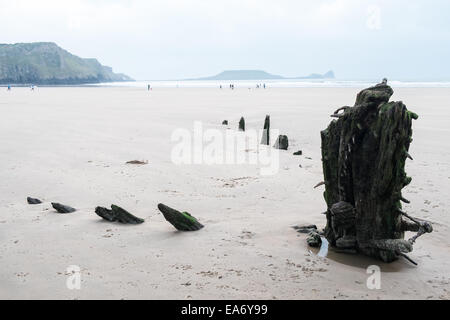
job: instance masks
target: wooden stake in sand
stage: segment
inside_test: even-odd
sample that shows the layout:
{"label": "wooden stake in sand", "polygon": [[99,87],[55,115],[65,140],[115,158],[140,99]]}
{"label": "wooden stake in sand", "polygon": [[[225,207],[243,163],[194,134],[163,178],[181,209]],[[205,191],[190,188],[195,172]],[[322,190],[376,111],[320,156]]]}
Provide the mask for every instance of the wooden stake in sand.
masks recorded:
{"label": "wooden stake in sand", "polygon": [[240,121],[239,122],[239,131],[244,131],[245,133],[246,127],[246,126],[244,117],[241,117]]}
{"label": "wooden stake in sand", "polygon": [[270,115],[267,115],[265,119],[265,121],[264,126],[262,139],[261,144],[264,145],[270,145]]}

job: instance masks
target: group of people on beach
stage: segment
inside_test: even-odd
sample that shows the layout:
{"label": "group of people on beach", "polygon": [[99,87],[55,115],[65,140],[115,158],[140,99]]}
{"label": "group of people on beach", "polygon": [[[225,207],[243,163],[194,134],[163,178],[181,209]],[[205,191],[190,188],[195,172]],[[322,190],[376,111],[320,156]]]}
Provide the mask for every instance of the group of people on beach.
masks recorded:
{"label": "group of people on beach", "polygon": [[[10,85],[7,86],[7,91],[11,91],[12,90],[12,86]],[[35,86],[33,85],[30,86],[31,91],[34,91],[35,90]]]}
{"label": "group of people on beach", "polygon": [[[267,87],[265,83],[263,84],[257,84],[256,87],[258,89],[262,88],[266,89],[266,87]],[[235,85],[234,84],[230,84],[229,87],[232,91],[233,90],[235,89]],[[220,85],[220,89],[223,89],[223,87],[224,86]]]}
{"label": "group of people on beach", "polygon": [[[234,90],[235,88],[234,84],[230,84],[229,87],[231,90]],[[223,86],[221,85],[218,87],[221,89],[223,89]]]}
{"label": "group of people on beach", "polygon": [[[258,89],[262,88],[266,89],[267,87],[265,83],[261,84],[257,84],[256,87]],[[229,88],[232,90],[236,89],[235,88],[235,84],[229,84]],[[152,91],[152,88],[150,84],[147,85],[147,90],[150,91]],[[218,87],[221,89],[223,89],[223,85],[222,84]],[[177,87],[178,89],[178,84]],[[32,90],[34,90],[33,88]]]}

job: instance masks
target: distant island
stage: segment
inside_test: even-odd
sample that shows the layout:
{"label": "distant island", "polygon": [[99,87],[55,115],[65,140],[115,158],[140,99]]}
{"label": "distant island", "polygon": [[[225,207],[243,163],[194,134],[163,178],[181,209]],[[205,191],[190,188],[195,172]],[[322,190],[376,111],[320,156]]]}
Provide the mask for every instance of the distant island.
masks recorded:
{"label": "distant island", "polygon": [[46,42],[33,43],[0,44],[0,84],[19,84],[23,85],[27,84],[44,85],[72,85],[107,82],[111,82],[134,81],[131,78],[123,74],[117,74],[113,72],[112,68],[102,65],[95,59],[84,59],[76,56],[61,48],[54,43]]}
{"label": "distant island", "polygon": [[262,80],[285,79],[334,79],[335,75],[333,71],[330,71],[324,74],[312,74],[308,76],[291,77],[291,78],[278,75],[274,75],[261,70],[228,70],[214,76],[186,80]]}

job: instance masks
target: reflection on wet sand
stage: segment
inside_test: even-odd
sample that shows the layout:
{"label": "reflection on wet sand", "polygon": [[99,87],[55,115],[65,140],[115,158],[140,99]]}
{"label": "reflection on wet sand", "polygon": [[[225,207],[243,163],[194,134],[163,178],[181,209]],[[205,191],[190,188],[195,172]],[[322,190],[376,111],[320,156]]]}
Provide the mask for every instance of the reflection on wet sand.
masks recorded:
{"label": "reflection on wet sand", "polygon": [[400,272],[406,269],[416,268],[416,267],[404,259],[400,259],[392,263],[384,263],[372,258],[363,255],[357,254],[351,254],[336,252],[333,248],[329,246],[329,243],[325,237],[322,237],[322,244],[320,249],[314,248],[311,249],[313,253],[320,257],[328,259],[346,265],[358,268],[366,269],[372,265],[376,265],[380,267],[382,272]]}

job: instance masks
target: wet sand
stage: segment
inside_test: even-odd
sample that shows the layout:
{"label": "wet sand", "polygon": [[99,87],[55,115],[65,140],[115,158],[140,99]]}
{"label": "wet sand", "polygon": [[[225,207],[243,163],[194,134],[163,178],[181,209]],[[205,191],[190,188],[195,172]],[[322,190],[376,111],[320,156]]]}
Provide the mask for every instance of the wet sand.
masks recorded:
{"label": "wet sand", "polygon": [[[416,267],[403,259],[387,265],[365,257],[331,253],[323,258],[306,246],[306,236],[297,233],[290,226],[301,224],[325,225],[323,187],[314,190],[313,186],[323,179],[320,158],[320,132],[331,122],[330,114],[340,106],[353,104],[359,88],[275,89],[260,90],[178,89],[156,89],[150,92],[136,88],[40,88],[33,92],[26,88],[15,88],[10,92],[0,87],[0,299],[363,299],[450,299],[450,242],[449,237],[450,128],[449,89],[395,89],[393,100],[401,100],[421,118],[413,123],[414,139],[410,152],[415,161],[408,161],[406,171],[414,180],[403,193],[412,202],[404,208],[410,215],[433,221],[434,233],[421,237],[410,256],[420,264]],[[225,131],[222,121],[228,119],[230,130],[236,130],[241,116],[246,118],[248,128],[262,129],[266,113],[271,115],[273,127],[290,137],[290,151],[280,153],[280,169],[277,175],[262,176],[257,165],[174,165],[171,160],[173,130],[181,128],[192,130],[194,121],[201,121],[204,127]],[[158,212],[157,204],[161,202],[194,215],[207,227],[194,233],[177,233]],[[147,220],[140,226],[126,226],[104,222],[93,213],[96,206],[109,206],[112,202]],[[380,290],[368,290],[366,267],[378,264],[382,270]],[[81,290],[68,290],[66,269],[73,264],[81,267]],[[78,208],[76,213],[60,216],[51,207],[50,202],[59,202]],[[41,198],[44,204],[31,206],[26,203],[26,196]],[[147,165],[138,166],[125,164],[131,160],[149,160]],[[292,156],[297,150],[303,150],[303,156]]]}

